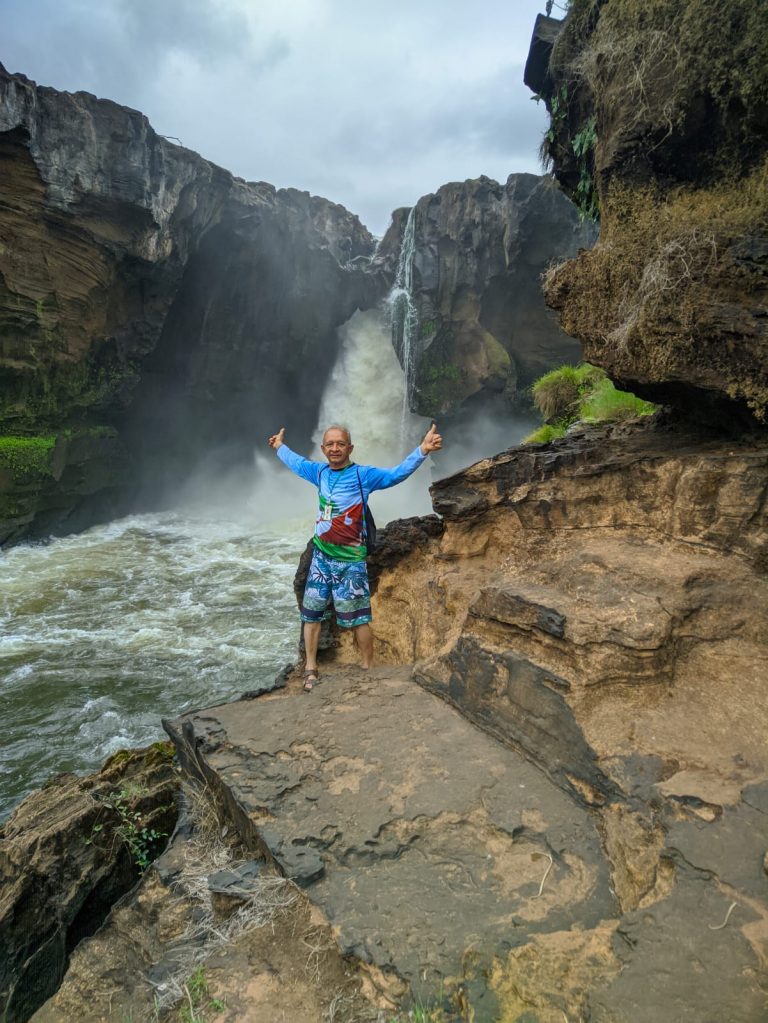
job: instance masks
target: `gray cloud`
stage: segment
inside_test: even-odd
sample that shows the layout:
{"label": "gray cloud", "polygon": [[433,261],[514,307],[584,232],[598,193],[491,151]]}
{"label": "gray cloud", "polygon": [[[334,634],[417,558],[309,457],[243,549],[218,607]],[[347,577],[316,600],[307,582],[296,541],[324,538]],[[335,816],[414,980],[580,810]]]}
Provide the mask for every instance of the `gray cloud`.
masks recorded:
{"label": "gray cloud", "polygon": [[384,232],[392,209],[410,204],[447,181],[485,174],[503,181],[511,171],[538,171],[537,152],[546,117],[522,84],[522,69],[539,0],[490,0],[474,9],[464,0],[394,0],[364,4],[343,0],[175,0],[0,0],[0,14],[4,27],[1,59],[11,71],[21,71],[41,83],[69,90],[84,89],[144,111],[158,132],[180,137],[186,145],[243,177],[307,189],[347,205],[376,233]]}

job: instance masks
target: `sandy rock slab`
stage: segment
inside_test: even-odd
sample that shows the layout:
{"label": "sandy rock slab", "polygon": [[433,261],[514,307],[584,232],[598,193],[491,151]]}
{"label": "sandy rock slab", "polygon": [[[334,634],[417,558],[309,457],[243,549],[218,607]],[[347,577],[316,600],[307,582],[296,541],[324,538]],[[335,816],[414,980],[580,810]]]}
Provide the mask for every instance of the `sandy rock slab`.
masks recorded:
{"label": "sandy rock slab", "polygon": [[196,712],[170,726],[181,746],[182,759],[191,757],[265,844],[284,873],[301,885],[332,925],[342,953],[360,959],[376,975],[398,975],[423,1001],[470,981],[476,1021],[497,1019],[499,1003],[487,984],[479,982],[496,957],[542,933],[592,928],[619,914],[594,819],[531,765],[470,724],[457,711],[410,681],[410,668],[379,668],[369,673],[347,668],[328,672],[311,695],[284,693]]}

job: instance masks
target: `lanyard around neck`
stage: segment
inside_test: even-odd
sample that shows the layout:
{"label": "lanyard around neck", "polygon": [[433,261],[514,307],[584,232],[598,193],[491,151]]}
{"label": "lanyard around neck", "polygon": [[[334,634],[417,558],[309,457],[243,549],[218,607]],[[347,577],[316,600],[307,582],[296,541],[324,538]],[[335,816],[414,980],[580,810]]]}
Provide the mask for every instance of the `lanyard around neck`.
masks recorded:
{"label": "lanyard around neck", "polygon": [[350,463],[339,470],[332,470],[329,466],[328,468],[330,474],[328,484],[329,497],[332,497],[333,493],[341,475],[348,469],[352,467],[353,463]]}

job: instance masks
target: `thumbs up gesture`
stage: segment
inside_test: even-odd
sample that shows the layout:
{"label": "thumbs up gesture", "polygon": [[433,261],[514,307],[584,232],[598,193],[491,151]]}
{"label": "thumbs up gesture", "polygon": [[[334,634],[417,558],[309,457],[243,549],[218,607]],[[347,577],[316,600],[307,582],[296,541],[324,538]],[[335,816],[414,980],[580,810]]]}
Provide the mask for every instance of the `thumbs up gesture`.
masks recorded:
{"label": "thumbs up gesture", "polygon": [[439,450],[442,446],[442,438],[437,432],[436,425],[433,421],[431,426],[421,443],[420,447],[422,454],[426,455],[434,451]]}
{"label": "thumbs up gesture", "polygon": [[281,427],[277,434],[273,435],[268,438],[268,443],[271,448],[277,450],[284,442],[285,427]]}

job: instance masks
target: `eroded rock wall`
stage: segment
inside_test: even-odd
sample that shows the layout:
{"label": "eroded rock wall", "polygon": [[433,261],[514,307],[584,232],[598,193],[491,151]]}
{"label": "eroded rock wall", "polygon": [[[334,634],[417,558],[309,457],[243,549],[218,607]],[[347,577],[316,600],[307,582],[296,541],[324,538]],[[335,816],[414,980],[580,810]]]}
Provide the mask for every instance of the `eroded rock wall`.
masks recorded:
{"label": "eroded rock wall", "polygon": [[[503,185],[485,177],[446,185],[417,201],[414,216],[413,292],[419,316],[413,347],[414,385],[412,408],[425,416],[439,416],[477,407],[508,409],[527,407],[526,390],[535,379],[554,366],[581,358],[578,344],[560,330],[542,300],[540,278],[549,265],[592,245],[596,233],[591,224],[585,223],[549,178],[513,173]],[[409,210],[398,210],[374,260],[394,273],[401,253]]]}
{"label": "eroded rock wall", "polygon": [[651,4],[630,0],[575,0],[555,42],[546,69],[542,57],[543,34],[553,27],[545,20],[529,58],[528,84],[546,99],[552,124],[545,144],[555,175],[567,192],[584,207],[600,213],[600,237],[594,248],[550,271],[545,291],[548,303],[559,311],[563,328],[583,343],[585,356],[637,394],[707,417],[715,413],[741,427],[754,416],[764,421],[768,404],[768,285],[768,8],[748,0],[716,5],[703,0],[658,0]]}
{"label": "eroded rock wall", "polygon": [[307,194],[244,181],[156,134],[142,114],[84,93],[61,93],[0,69],[0,146],[2,206],[0,221],[0,430],[4,435],[56,439],[56,458],[40,465],[0,453],[0,541],[80,526],[121,509],[146,468],[153,487],[159,477],[182,476],[205,451],[225,449],[231,462],[242,456],[241,441],[272,432],[276,410],[291,401],[294,433],[308,435],[314,425],[324,384],[337,352],[336,330],[358,307],[374,304],[385,286],[353,260],[372,251],[374,241],[358,219],[339,206]]}

